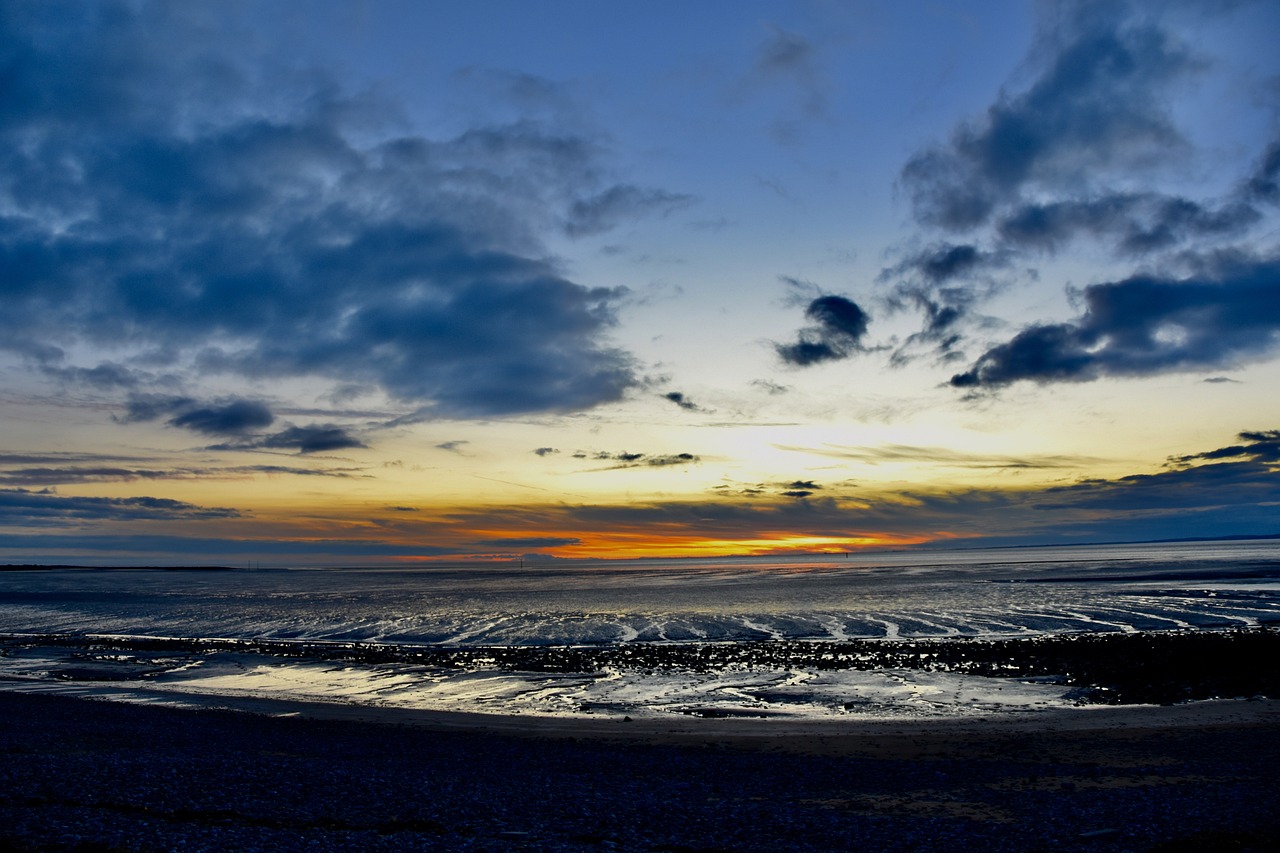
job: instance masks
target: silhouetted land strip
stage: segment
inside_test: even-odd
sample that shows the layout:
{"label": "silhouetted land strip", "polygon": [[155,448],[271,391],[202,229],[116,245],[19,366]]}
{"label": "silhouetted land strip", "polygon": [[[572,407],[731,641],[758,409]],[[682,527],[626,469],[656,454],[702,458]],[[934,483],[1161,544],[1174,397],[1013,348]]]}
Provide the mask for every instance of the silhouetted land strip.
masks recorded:
{"label": "silhouetted land strip", "polygon": [[1149,632],[1128,634],[1089,633],[1005,639],[952,638],[938,639],[825,641],[773,641],[663,644],[645,643],[581,646],[444,647],[280,639],[200,640],[74,635],[0,635],[0,647],[41,645],[102,650],[129,652],[141,656],[178,652],[193,653],[228,651],[272,656],[367,663],[410,663],[434,667],[564,673],[592,673],[608,669],[722,671],[752,667],[833,670],[911,669],[1008,678],[1034,678],[1077,688],[1079,701],[1106,704],[1156,704],[1215,698],[1280,697],[1280,631],[1266,625],[1255,629]]}

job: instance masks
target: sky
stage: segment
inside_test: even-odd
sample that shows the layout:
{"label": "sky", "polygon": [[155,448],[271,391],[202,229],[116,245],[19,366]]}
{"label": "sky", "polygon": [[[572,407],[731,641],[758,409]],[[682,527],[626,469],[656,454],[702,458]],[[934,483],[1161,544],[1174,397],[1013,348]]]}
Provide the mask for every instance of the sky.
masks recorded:
{"label": "sky", "polygon": [[1274,2],[949,2],[945,0],[620,2],[244,2],[221,4],[11,1],[0,7],[0,563],[372,565],[430,561],[657,557],[1095,542],[1280,533],[1280,9]]}

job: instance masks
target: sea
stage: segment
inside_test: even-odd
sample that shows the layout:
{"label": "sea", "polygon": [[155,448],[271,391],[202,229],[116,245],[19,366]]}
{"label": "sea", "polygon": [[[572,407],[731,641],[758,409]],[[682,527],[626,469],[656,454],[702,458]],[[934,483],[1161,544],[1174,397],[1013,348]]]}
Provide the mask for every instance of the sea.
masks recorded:
{"label": "sea", "polygon": [[[0,571],[0,689],[67,693],[128,701],[206,705],[241,697],[507,714],[625,716],[702,713],[767,717],[928,716],[1023,713],[1078,704],[1062,684],[907,670],[822,671],[749,665],[717,672],[615,668],[596,672],[524,672],[473,657],[466,667],[310,657],[305,650],[347,644],[393,648],[592,647],[604,645],[721,643],[1031,637],[1086,632],[1216,631],[1280,623],[1280,540],[1253,540],[683,559],[505,562],[370,568],[261,567],[192,570],[48,568]],[[214,640],[267,640],[304,650],[290,656],[206,644]],[[140,643],[130,650],[129,638],[181,640],[167,650]]]}

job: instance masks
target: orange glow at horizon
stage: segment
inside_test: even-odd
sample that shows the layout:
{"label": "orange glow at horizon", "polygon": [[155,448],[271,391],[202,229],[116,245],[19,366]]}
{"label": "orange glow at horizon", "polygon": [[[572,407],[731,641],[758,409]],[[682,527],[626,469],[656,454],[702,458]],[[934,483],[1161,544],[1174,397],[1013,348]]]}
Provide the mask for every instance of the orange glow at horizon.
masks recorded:
{"label": "orange glow at horizon", "polygon": [[[950,537],[933,535],[873,534],[845,537],[780,535],[738,539],[679,536],[656,538],[651,531],[635,533],[615,532],[600,533],[582,541],[577,545],[543,548],[532,545],[523,552],[565,559],[594,559],[687,558],[741,556],[761,556],[815,553],[842,553],[915,545]],[[396,562],[431,562],[454,561],[460,558],[473,559],[510,560],[519,548],[504,552],[396,558]]]}

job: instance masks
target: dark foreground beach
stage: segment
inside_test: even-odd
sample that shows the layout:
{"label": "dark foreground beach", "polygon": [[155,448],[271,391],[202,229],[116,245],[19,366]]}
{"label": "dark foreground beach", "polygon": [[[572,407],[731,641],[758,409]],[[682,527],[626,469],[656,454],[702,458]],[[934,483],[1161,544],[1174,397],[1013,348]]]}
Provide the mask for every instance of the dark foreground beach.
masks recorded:
{"label": "dark foreground beach", "polygon": [[903,851],[907,850],[1280,851],[1280,704],[1273,700],[1200,702],[1169,706],[1089,707],[1000,720],[787,722],[732,719],[616,720],[537,719],[245,700],[234,710],[194,710],[0,692],[0,851],[367,850]]}

